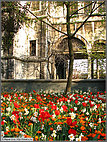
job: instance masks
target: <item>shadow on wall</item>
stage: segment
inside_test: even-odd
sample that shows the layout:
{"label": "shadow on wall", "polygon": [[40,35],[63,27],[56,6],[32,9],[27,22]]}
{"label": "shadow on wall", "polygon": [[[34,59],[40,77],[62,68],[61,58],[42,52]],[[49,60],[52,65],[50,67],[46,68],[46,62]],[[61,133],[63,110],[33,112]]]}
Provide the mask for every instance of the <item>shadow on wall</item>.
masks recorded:
{"label": "shadow on wall", "polygon": [[[24,92],[32,92],[33,90],[37,91],[37,92],[41,90],[41,89],[44,90],[59,92],[65,90],[67,80],[63,79],[57,80],[51,80],[53,79],[47,80],[42,79],[34,80],[29,79],[27,80],[19,80],[21,79],[14,80],[8,79],[10,80],[2,80],[1,84],[2,84],[1,88],[1,92],[5,92],[3,91],[9,92],[13,90],[10,88],[16,89],[14,90],[21,92],[19,91]],[[78,80],[76,79],[72,81],[72,88],[71,93],[74,90],[78,90],[87,91],[89,90],[93,92],[99,92],[97,91],[101,92],[105,91],[105,80],[103,79],[92,79]]]}

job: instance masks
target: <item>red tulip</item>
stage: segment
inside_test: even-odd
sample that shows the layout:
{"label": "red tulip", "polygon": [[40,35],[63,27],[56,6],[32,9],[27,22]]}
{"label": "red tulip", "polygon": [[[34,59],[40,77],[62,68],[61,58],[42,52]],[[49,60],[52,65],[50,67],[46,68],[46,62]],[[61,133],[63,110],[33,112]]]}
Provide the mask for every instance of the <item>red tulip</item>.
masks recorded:
{"label": "red tulip", "polygon": [[38,95],[37,100],[42,101],[41,97],[39,96]]}
{"label": "red tulip", "polygon": [[72,126],[75,126],[77,123],[77,121],[74,121],[72,124]]}
{"label": "red tulip", "polygon": [[5,98],[9,96],[7,95],[6,93],[4,96]]}
{"label": "red tulip", "polygon": [[14,103],[15,108],[19,108],[19,105],[16,103]]}
{"label": "red tulip", "polygon": [[1,125],[4,125],[4,121],[1,121]]}
{"label": "red tulip", "polygon": [[37,93],[35,92],[37,91],[33,90],[34,93]]}
{"label": "red tulip", "polygon": [[62,107],[65,112],[68,108],[66,105],[63,105]]}
{"label": "red tulip", "polygon": [[80,95],[81,98],[83,98],[83,95]]}
{"label": "red tulip", "polygon": [[50,118],[52,116],[48,113],[50,112],[44,111],[43,110],[40,114],[38,119],[40,120],[41,117],[42,121],[44,121],[46,119]]}
{"label": "red tulip", "polygon": [[83,107],[87,106],[88,105],[84,102],[82,103]]}
{"label": "red tulip", "polygon": [[74,112],[74,109],[72,108],[69,110],[72,112]]}
{"label": "red tulip", "polygon": [[44,109],[40,109],[39,111],[40,115],[43,111],[44,113]]}
{"label": "red tulip", "polygon": [[70,127],[72,124],[72,119],[71,118],[67,118],[67,123]]}
{"label": "red tulip", "polygon": [[34,104],[34,107],[38,109],[39,108],[40,108],[38,104]]}
{"label": "red tulip", "polygon": [[18,97],[17,93],[15,93],[15,96]]}
{"label": "red tulip", "polygon": [[100,104],[96,104],[97,106],[97,110],[100,106]]}
{"label": "red tulip", "polygon": [[64,101],[67,101],[68,99],[69,98],[64,98]]}
{"label": "red tulip", "polygon": [[90,107],[93,107],[94,105],[95,104],[91,104],[90,102]]}
{"label": "red tulip", "polygon": [[78,100],[75,100],[75,104],[79,103],[78,102]]}
{"label": "red tulip", "polygon": [[67,118],[67,124],[70,126],[75,126],[77,123],[77,121],[72,122],[72,119],[71,118]]}
{"label": "red tulip", "polygon": [[76,134],[76,130],[72,129],[69,129],[68,133],[70,134],[74,134],[75,137]]}
{"label": "red tulip", "polygon": [[90,92],[90,95],[92,95],[92,92]]}
{"label": "red tulip", "polygon": [[84,100],[86,100],[86,97],[84,97]]}
{"label": "red tulip", "polygon": [[78,97],[75,98],[78,99]]}
{"label": "red tulip", "polygon": [[78,95],[76,94],[72,95],[75,97]]}
{"label": "red tulip", "polygon": [[71,96],[70,100],[73,101],[73,98]]}
{"label": "red tulip", "polygon": [[13,111],[12,114],[14,115],[15,114],[19,114],[19,111]]}
{"label": "red tulip", "polygon": [[20,99],[22,98],[18,97],[19,100],[22,100]]}
{"label": "red tulip", "polygon": [[60,111],[59,110],[55,110],[55,115],[59,115],[60,113]]}
{"label": "red tulip", "polygon": [[53,102],[49,102],[50,105],[53,105]]}
{"label": "red tulip", "polygon": [[56,111],[57,107],[56,105],[52,105],[51,107],[54,111],[55,109]]}

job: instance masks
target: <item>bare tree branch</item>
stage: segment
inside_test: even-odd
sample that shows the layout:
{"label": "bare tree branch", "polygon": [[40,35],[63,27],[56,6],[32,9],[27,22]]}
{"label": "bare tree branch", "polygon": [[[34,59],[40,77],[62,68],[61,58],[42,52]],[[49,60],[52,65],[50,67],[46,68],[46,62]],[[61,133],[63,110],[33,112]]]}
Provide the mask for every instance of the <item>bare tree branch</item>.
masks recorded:
{"label": "bare tree branch", "polygon": [[93,2],[79,9],[70,15],[70,18],[79,11],[89,6],[93,3],[95,2]]}
{"label": "bare tree branch", "polygon": [[33,13],[28,9],[24,7],[19,3],[18,3],[21,7],[22,8],[26,10],[31,14],[37,19],[42,22],[46,24],[58,32],[63,33],[61,34],[67,35],[67,34],[57,29],[48,23],[39,18]]}
{"label": "bare tree branch", "polygon": [[[92,16],[92,14],[95,10],[102,5],[101,5],[104,4],[105,2],[102,3],[98,6],[95,9],[94,8],[95,7],[95,3],[92,10],[91,10],[90,15],[86,18],[86,20],[80,25],[80,27],[77,28],[76,31],[71,36],[70,38],[72,38],[78,31],[87,21]],[[93,9],[94,9],[94,10]]]}
{"label": "bare tree branch", "polygon": [[[59,32],[67,36],[69,36],[67,34],[57,29],[48,23],[39,18],[33,13],[28,9],[24,7],[19,3],[18,3],[21,7],[22,8],[26,10],[31,14],[37,19],[40,21],[41,21],[49,26],[58,32]],[[103,4],[106,2],[104,2],[102,3],[93,10],[90,12],[90,14],[86,19],[80,26],[81,27],[78,27],[76,31],[71,35],[71,39],[78,31],[87,21],[92,15],[93,12],[99,7]],[[90,4],[86,5],[86,6],[81,8],[72,14],[70,17],[76,13],[78,11],[92,4],[92,3],[96,3],[97,2],[93,2]],[[67,4],[65,3],[64,3],[65,5]]]}

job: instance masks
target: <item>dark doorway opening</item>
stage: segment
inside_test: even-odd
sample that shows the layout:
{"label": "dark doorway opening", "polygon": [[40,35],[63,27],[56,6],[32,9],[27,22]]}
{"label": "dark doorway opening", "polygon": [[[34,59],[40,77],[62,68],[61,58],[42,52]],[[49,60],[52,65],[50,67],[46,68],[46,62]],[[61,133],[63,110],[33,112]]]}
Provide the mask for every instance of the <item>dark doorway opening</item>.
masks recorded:
{"label": "dark doorway opening", "polygon": [[64,59],[58,58],[56,58],[56,65],[55,63],[56,69],[56,79],[58,75],[59,80],[60,79],[66,79],[66,61],[65,63]]}

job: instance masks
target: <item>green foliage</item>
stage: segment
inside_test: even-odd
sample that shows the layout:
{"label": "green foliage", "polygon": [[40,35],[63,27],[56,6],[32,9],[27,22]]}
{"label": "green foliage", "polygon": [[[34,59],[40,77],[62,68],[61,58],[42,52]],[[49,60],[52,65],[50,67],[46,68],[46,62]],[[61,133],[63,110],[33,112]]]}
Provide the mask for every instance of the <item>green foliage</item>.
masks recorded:
{"label": "green foliage", "polygon": [[[26,11],[21,9],[18,5],[18,2],[8,1],[10,2],[4,1],[2,1],[1,4],[1,22],[2,38],[2,47],[5,53],[6,51],[8,55],[9,54],[10,54],[9,48],[12,48],[13,44],[13,39],[16,32],[17,34],[18,29],[22,27],[21,26],[27,19],[26,13],[27,13]],[[30,6],[27,3],[26,7]]]}

